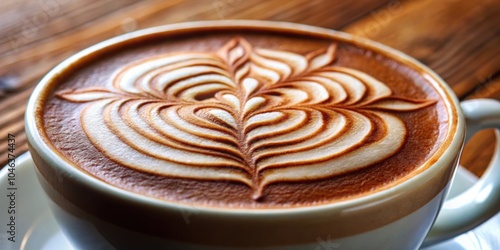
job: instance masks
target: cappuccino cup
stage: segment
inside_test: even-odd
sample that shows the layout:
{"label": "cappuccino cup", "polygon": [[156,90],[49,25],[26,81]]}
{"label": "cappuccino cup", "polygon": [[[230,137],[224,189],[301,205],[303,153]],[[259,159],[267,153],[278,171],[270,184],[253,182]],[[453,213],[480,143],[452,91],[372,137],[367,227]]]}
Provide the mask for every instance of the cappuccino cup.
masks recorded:
{"label": "cappuccino cup", "polygon": [[320,249],[325,246],[335,249],[414,249],[446,240],[472,229],[497,213],[500,209],[498,148],[490,167],[474,186],[462,194],[445,202],[465,142],[478,130],[500,127],[500,102],[484,99],[459,102],[453,92],[437,74],[411,57],[381,44],[341,32],[299,24],[263,21],[205,21],[169,25],[137,31],[105,41],[82,51],[62,62],[43,78],[32,94],[26,110],[26,133],[39,181],[48,197],[53,214],[73,244],[80,249]]}

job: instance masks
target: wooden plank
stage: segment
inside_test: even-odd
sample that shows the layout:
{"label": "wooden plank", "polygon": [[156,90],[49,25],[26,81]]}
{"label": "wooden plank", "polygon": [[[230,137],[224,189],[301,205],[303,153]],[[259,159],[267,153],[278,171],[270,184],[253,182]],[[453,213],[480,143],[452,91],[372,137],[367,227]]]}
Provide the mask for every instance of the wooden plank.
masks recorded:
{"label": "wooden plank", "polygon": [[[10,112],[9,108],[18,103],[26,103],[25,101],[28,99],[31,94],[32,90],[33,92],[34,87],[30,87],[22,90],[10,93],[4,92],[5,97],[0,99],[0,114],[5,114],[3,113]],[[1,92],[0,96],[2,96]]]}
{"label": "wooden plank", "polygon": [[8,109],[9,112],[5,112],[5,114],[0,114],[2,118],[2,120],[0,120],[0,129],[1,129],[12,123],[16,121],[23,120],[26,107],[26,103],[18,103],[19,105],[14,106]]}
{"label": "wooden plank", "polygon": [[481,176],[485,171],[493,155],[496,143],[496,137],[493,129],[489,129],[487,130],[481,131],[472,137],[466,145],[465,145],[460,164],[465,167],[477,176]]}
{"label": "wooden plank", "polygon": [[[472,137],[465,147],[460,163],[472,172],[478,176],[481,176],[484,172],[489,163],[494,152],[497,140],[493,129],[490,129],[478,132],[475,136]],[[481,84],[464,99],[490,98],[500,100],[500,75],[495,78],[488,78],[484,79],[482,84]]]}
{"label": "wooden plank", "polygon": [[495,100],[500,100],[500,74],[496,73],[498,74],[492,75],[490,75],[484,78],[480,79],[481,83],[477,85],[475,89],[468,94],[464,99],[488,98],[497,99]]}
{"label": "wooden plank", "polygon": [[96,19],[91,19],[83,25],[73,27],[65,32],[56,34],[49,39],[43,39],[35,43],[30,43],[23,45],[22,49],[14,49],[5,55],[0,57],[0,76],[4,77],[8,76],[16,79],[16,87],[21,88],[34,83],[59,62],[80,50],[93,44],[124,32],[121,28],[121,24],[118,20],[122,20],[134,14],[137,16],[146,16],[151,13],[160,11],[173,5],[181,1],[161,1],[156,5],[148,5],[148,2],[140,2],[137,4],[123,9],[119,12],[113,12]]}
{"label": "wooden plank", "polygon": [[500,4],[494,0],[472,1],[457,1],[453,0],[445,1],[422,0],[418,1],[393,2],[387,6],[376,11],[347,27],[345,31],[375,40],[400,50],[419,60],[437,72],[448,82],[459,97],[463,97],[475,88],[483,78],[496,73],[500,68],[500,24]]}
{"label": "wooden plank", "polygon": [[27,147],[26,137],[24,129],[24,121],[20,120],[16,120],[11,124],[4,128],[0,129],[0,138],[2,139],[0,145],[0,152],[2,152],[2,158],[2,168],[7,162],[7,158],[4,153],[7,152],[8,146],[7,142],[8,134],[13,134],[15,137],[15,154],[16,156],[20,155],[26,151]]}

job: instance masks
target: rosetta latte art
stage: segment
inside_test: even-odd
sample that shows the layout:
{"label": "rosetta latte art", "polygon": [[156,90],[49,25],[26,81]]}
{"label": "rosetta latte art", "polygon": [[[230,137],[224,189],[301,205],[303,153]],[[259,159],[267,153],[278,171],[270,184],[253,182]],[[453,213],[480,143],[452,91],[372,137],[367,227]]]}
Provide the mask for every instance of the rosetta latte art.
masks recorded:
{"label": "rosetta latte art", "polygon": [[195,52],[169,53],[136,61],[120,69],[112,78],[112,86],[59,92],[56,96],[70,102],[87,103],[81,114],[81,125],[91,143],[107,157],[129,168],[170,177],[203,180],[240,182],[252,189],[254,199],[262,198],[265,187],[273,183],[316,180],[331,177],[370,166],[395,154],[405,142],[407,131],[403,121],[391,113],[418,110],[436,102],[431,100],[416,100],[393,96],[391,89],[373,77],[357,70],[331,65],[335,58],[336,44],[304,55],[289,52],[253,47],[243,38],[235,37],[215,53]]}

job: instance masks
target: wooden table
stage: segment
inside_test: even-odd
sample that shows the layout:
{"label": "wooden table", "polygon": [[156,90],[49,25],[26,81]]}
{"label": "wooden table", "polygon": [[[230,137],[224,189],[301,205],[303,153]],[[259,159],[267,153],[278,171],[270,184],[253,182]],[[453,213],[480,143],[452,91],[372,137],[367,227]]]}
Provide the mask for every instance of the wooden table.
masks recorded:
{"label": "wooden table", "polygon": [[[7,137],[9,133],[15,135],[17,156],[27,150],[23,119],[27,99],[40,78],[59,62],[83,48],[120,34],[153,26],[186,21],[224,19],[258,19],[296,22],[340,30],[368,38],[396,48],[416,58],[434,70],[446,80],[461,100],[486,97],[500,99],[500,0],[469,1],[453,0],[436,1],[432,0],[409,1],[363,0],[352,1],[334,0],[163,0],[155,1],[105,0],[1,0],[0,5],[0,166],[4,166],[7,160]],[[495,137],[493,131],[485,131],[477,135],[468,145],[461,162],[476,175],[481,175],[490,159],[495,145]]]}

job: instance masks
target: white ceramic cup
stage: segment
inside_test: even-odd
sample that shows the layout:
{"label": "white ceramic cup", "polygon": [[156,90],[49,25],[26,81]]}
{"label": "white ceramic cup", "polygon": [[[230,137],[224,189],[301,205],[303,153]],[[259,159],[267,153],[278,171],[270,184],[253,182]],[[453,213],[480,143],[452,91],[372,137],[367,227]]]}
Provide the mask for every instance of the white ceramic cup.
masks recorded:
{"label": "white ceramic cup", "polygon": [[[56,218],[75,245],[83,249],[105,249],[114,247],[120,249],[417,249],[423,244],[427,245],[436,243],[470,230],[497,213],[500,208],[500,177],[499,146],[490,167],[476,185],[461,195],[444,202],[465,141],[477,131],[486,128],[500,128],[500,103],[493,100],[475,100],[459,103],[450,88],[430,69],[404,54],[377,43],[340,32],[303,25],[261,21],[209,21],[179,24],[152,28],[131,33],[97,44],[67,59],[45,76],[34,91],[26,110],[26,131],[31,153],[37,168],[39,180],[50,199]],[[212,29],[262,30],[332,38],[376,51],[419,71],[433,84],[443,99],[450,118],[449,134],[428,167],[417,170],[418,174],[387,189],[355,199],[310,207],[279,209],[230,209],[199,207],[176,204],[139,195],[117,188],[98,180],[75,167],[47,142],[40,118],[44,95],[58,75],[80,60],[94,56],[108,48],[160,35],[167,37],[172,34],[210,30]]]}

